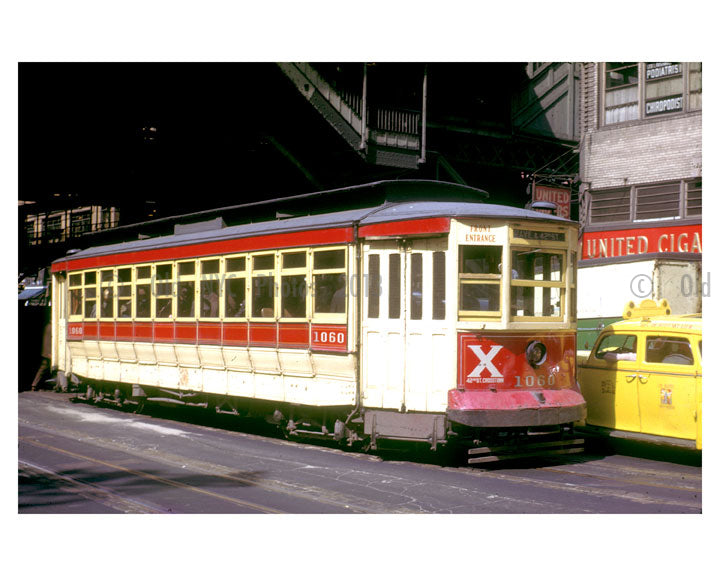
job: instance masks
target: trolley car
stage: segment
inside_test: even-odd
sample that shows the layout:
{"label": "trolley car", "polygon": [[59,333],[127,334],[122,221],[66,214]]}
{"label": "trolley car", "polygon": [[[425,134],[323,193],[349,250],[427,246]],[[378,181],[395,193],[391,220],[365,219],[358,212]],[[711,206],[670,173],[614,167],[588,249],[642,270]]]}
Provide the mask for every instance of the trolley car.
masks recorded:
{"label": "trolley car", "polygon": [[[454,440],[470,443],[470,461],[490,461],[532,451],[577,452],[579,440],[566,440],[571,423],[585,418],[585,404],[575,378],[577,224],[535,211],[484,203],[486,192],[463,186],[428,181],[397,181],[376,183],[297,197],[295,205],[314,199],[314,208],[304,215],[278,214],[276,218],[229,226],[176,226],[175,234],[82,250],[53,262],[53,362],[61,381],[71,378],[85,383],[87,398],[126,402],[157,398],[206,406],[219,412],[268,417],[292,436],[321,434],[346,444],[364,443],[370,448],[387,439],[429,443],[433,449]],[[323,199],[355,198],[353,209],[329,209]]]}

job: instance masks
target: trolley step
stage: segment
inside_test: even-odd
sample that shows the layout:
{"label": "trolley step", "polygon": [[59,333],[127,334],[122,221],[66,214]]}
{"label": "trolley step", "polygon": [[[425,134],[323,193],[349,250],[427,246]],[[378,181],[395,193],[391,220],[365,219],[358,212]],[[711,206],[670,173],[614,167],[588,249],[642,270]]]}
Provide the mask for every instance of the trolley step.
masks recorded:
{"label": "trolley step", "polygon": [[584,449],[584,439],[580,438],[571,439],[548,442],[541,442],[505,445],[480,446],[468,450],[468,464],[495,462],[505,460],[582,453]]}

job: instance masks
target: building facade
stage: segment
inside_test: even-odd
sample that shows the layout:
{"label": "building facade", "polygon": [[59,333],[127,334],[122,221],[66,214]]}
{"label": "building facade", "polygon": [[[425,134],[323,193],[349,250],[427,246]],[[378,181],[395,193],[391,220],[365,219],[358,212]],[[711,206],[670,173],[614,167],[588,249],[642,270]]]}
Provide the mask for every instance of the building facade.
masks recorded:
{"label": "building facade", "polygon": [[621,316],[625,302],[647,298],[667,298],[674,313],[699,313],[701,304],[702,212],[702,64],[689,62],[607,62],[582,64],[580,111],[581,118],[580,181],[581,261],[579,265],[579,318],[602,321]]}

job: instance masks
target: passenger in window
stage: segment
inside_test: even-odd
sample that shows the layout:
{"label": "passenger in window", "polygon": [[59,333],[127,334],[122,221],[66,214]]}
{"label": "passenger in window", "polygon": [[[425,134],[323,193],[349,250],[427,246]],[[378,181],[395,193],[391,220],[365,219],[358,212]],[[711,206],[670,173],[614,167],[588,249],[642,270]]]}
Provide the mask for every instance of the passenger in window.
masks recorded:
{"label": "passenger in window", "polygon": [[219,289],[217,281],[213,281],[211,282],[203,282],[202,285],[203,291],[202,298],[201,317],[217,317],[219,314],[219,295],[218,293]]}
{"label": "passenger in window", "polygon": [[127,318],[131,316],[131,306],[130,301],[125,301],[120,304],[119,311],[119,317],[123,318]]}
{"label": "passenger in window", "polygon": [[234,290],[229,290],[226,286],[226,308],[225,313],[226,317],[241,317],[245,315],[245,309],[244,294],[242,295],[237,294]]}
{"label": "passenger in window", "polygon": [[139,317],[150,317],[150,300],[149,291],[146,286],[138,286],[137,295],[137,310],[136,315]]}
{"label": "passenger in window", "polygon": [[159,317],[170,317],[171,315],[172,301],[168,299],[162,300],[157,300],[157,308],[156,315]]}
{"label": "passenger in window", "polygon": [[79,290],[71,292],[71,315],[80,315],[82,312],[82,297]]}
{"label": "passenger in window", "polygon": [[346,281],[345,274],[341,274],[338,278],[339,286],[333,295],[330,305],[330,313],[345,313],[346,285]]}
{"label": "passenger in window", "polygon": [[274,280],[270,277],[259,277],[253,278],[252,315],[255,317],[261,317],[268,318],[274,316]]}
{"label": "passenger in window", "polygon": [[283,317],[291,317],[300,318],[306,316],[306,310],[307,290],[305,276],[287,276],[282,279],[282,295]]}
{"label": "passenger in window", "polygon": [[178,316],[183,317],[194,317],[194,291],[191,287],[191,283],[185,282],[180,285],[178,300]]}
{"label": "passenger in window", "polygon": [[113,318],[113,303],[112,288],[105,288],[102,294],[101,313],[101,317],[106,318]]}
{"label": "passenger in window", "polygon": [[331,280],[327,275],[318,275],[316,279],[315,308],[315,312],[321,313],[330,311],[330,307],[334,292]]}

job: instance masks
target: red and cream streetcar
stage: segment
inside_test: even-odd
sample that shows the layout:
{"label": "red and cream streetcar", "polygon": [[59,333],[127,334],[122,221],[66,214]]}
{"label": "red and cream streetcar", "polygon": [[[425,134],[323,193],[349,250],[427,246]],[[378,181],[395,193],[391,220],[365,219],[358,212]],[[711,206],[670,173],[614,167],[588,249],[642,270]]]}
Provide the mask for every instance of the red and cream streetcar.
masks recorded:
{"label": "red and cream streetcar", "polygon": [[[84,382],[87,398],[136,401],[158,398],[205,405],[219,412],[269,416],[290,435],[319,434],[347,443],[364,442],[372,448],[382,439],[428,442],[433,448],[452,439],[472,441],[471,462],[505,458],[499,447],[519,446],[558,452],[579,450],[558,435],[585,416],[585,404],[575,380],[575,317],[577,226],[572,221],[533,211],[483,203],[488,194],[470,187],[427,181],[393,181],[295,197],[295,204],[312,203],[305,215],[287,215],[225,227],[220,218],[203,225],[176,225],[175,234],[82,250],[53,263],[53,361],[61,381],[70,377]],[[324,198],[352,198],[354,208],[335,210],[318,208]]]}

